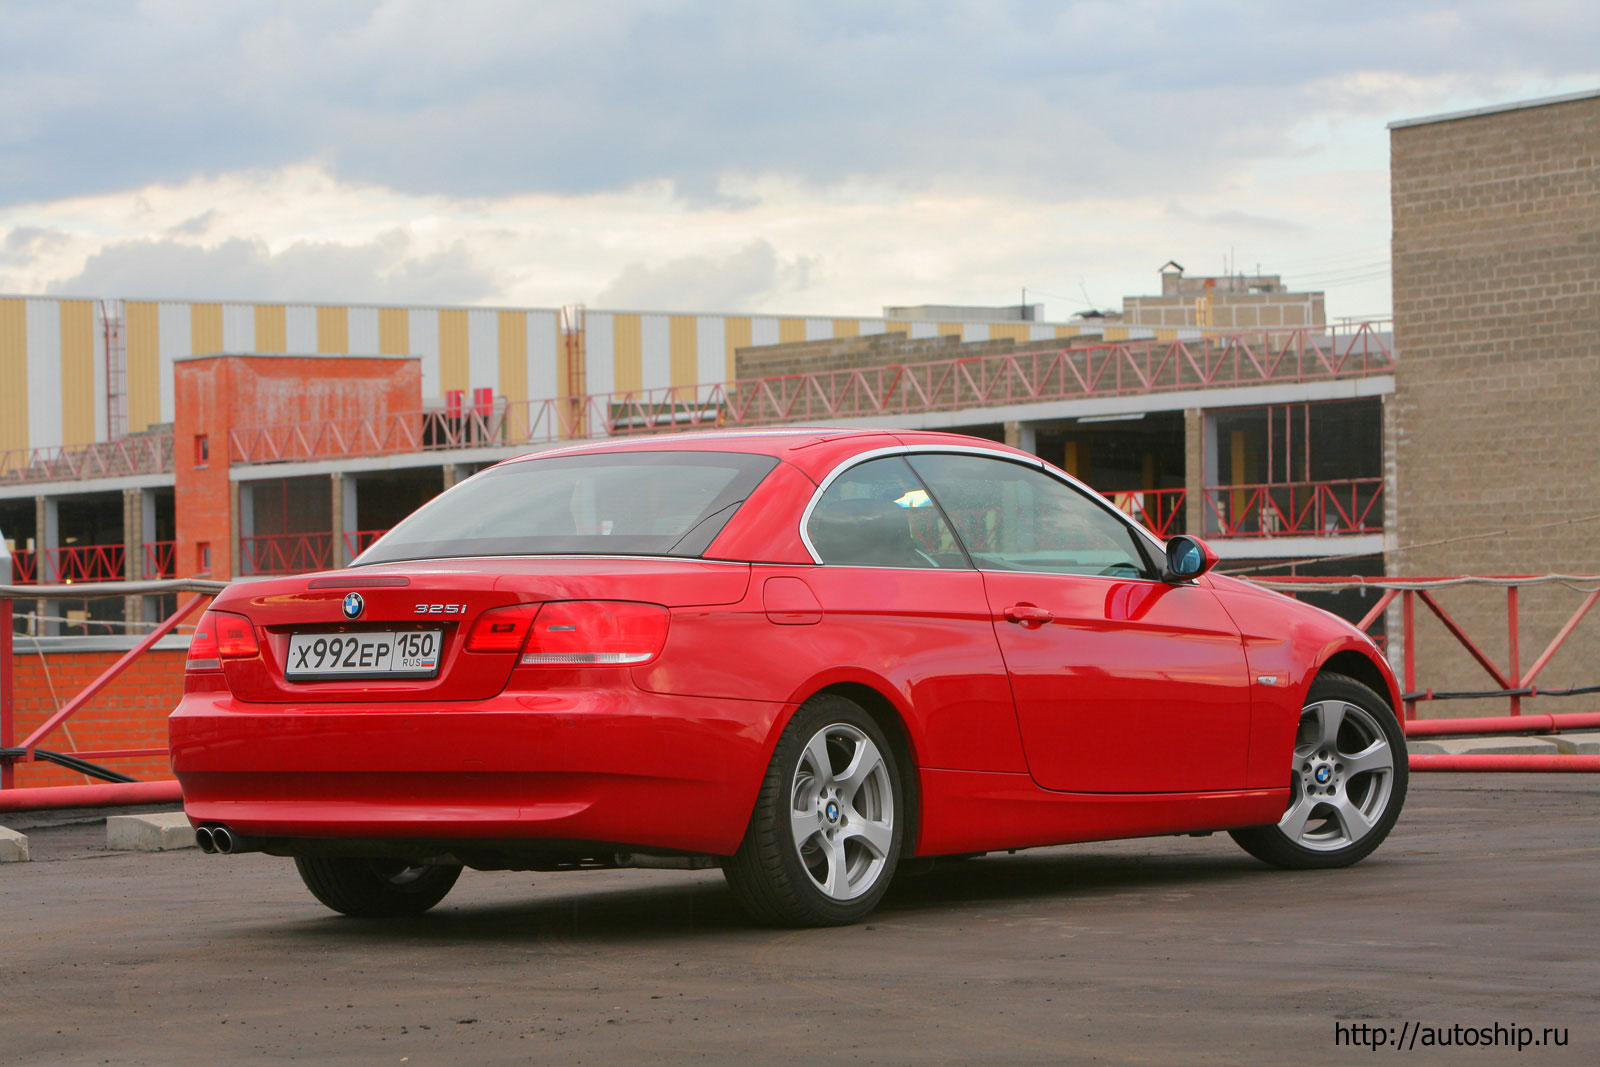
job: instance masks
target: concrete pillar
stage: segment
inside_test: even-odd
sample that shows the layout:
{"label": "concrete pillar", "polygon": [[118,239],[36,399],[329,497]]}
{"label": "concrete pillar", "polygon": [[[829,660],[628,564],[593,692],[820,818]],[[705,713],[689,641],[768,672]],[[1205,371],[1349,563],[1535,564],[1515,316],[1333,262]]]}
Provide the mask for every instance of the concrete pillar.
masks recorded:
{"label": "concrete pillar", "polygon": [[253,574],[254,569],[242,548],[243,539],[254,535],[253,504],[254,500],[253,483],[232,482],[230,498],[230,543],[227,549],[232,558],[232,575]]}
{"label": "concrete pillar", "polygon": [[145,536],[142,512],[142,501],[143,491],[138,489],[124,489],[122,493],[123,531],[123,544],[125,556],[125,580],[138,581],[146,577],[144,552]]}
{"label": "concrete pillar", "polygon": [[346,480],[343,472],[332,472],[330,476],[330,566],[336,568],[345,566],[348,561],[348,547],[345,540],[346,529],[344,511],[344,485]]}
{"label": "concrete pillar", "polygon": [[1010,446],[1037,455],[1037,437],[1035,424],[1017,421],[1004,423],[1005,443]]}
{"label": "concrete pillar", "polygon": [[442,469],[443,475],[443,486],[444,490],[448,490],[461,480],[459,466],[456,464],[445,464]]}
{"label": "concrete pillar", "polygon": [[[157,541],[157,492],[152,489],[139,490],[138,520],[141,544],[146,547]],[[159,600],[154,597],[145,597],[138,619],[148,622],[159,622]],[[173,558],[174,572],[177,558]],[[150,574],[146,577],[156,577]]]}
{"label": "concrete pillar", "polygon": [[357,502],[357,477],[335,471],[331,476],[331,503],[332,567],[346,567],[358,552],[352,548],[353,536],[359,529]]}
{"label": "concrete pillar", "polygon": [[[144,546],[146,542],[143,518],[143,499],[145,491],[138,489],[124,489],[122,494],[123,512],[123,542],[125,557],[124,578],[129,581],[140,581],[146,577]],[[136,596],[123,598],[125,620],[131,623],[142,622],[144,598]]]}
{"label": "concrete pillar", "polygon": [[[61,581],[56,552],[59,548],[59,517],[58,502],[55,498],[39,496],[35,498],[36,538],[35,573],[40,584],[57,584]],[[35,612],[40,616],[58,615],[59,602],[40,600],[35,602]],[[59,633],[58,622],[35,622],[32,632],[43,635],[55,635]]]}
{"label": "concrete pillar", "polygon": [[[351,531],[357,533],[361,530],[358,493],[360,482],[359,478],[353,475],[344,479],[343,490],[343,512],[347,528]],[[360,551],[355,551],[350,558],[358,555]]]}
{"label": "concrete pillar", "polygon": [[1203,536],[1204,504],[1203,494],[1207,469],[1205,458],[1204,412],[1199,408],[1184,410],[1185,430],[1185,505],[1183,531],[1193,536]]}

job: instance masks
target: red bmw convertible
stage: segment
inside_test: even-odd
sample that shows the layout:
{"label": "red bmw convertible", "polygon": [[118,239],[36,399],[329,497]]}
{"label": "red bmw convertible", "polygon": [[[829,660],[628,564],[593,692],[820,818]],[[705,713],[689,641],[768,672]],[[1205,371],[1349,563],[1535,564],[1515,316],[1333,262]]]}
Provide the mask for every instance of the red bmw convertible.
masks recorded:
{"label": "red bmw convertible", "polygon": [[202,850],[292,856],[310,892],[333,910],[364,917],[420,913],[441,901],[462,871],[720,866],[738,902],[764,922],[846,924],[870,912],[904,861],[1111,838],[1225,830],[1252,855],[1285,868],[1335,867],[1361,860],[1389,834],[1405,799],[1407,772],[1394,675],[1368,638],[1333,615],[1209,571],[1217,557],[1192,536],[1162,543],[1071,477],[1016,449],[948,433],[802,429],[696,434],[580,445],[506,461],[463,482],[414,513],[343,570],[234,584],[218,597],[193,634],[182,701],[169,720],[172,761]]}

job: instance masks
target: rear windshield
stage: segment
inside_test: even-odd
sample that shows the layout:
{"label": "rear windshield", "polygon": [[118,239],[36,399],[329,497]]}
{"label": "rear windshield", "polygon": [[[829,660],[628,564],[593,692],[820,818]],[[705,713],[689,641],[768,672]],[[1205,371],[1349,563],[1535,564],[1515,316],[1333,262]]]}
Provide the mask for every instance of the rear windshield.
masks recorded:
{"label": "rear windshield", "polygon": [[776,458],[740,453],[671,451],[611,453],[512,463],[488,469],[419,509],[358,558],[357,565],[405,560],[472,556],[566,554],[657,555],[694,557],[702,554],[758,483],[778,464]]}

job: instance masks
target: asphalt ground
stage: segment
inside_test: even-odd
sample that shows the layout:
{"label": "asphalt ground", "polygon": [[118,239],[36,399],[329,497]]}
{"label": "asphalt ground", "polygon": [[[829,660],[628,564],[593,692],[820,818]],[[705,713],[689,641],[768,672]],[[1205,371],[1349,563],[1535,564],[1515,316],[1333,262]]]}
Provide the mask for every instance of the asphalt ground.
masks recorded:
{"label": "asphalt ground", "polygon": [[[1222,835],[1069,846],[954,863],[897,884],[871,921],[851,928],[795,931],[758,928],[738,912],[718,872],[611,871],[547,875],[466,873],[443,905],[418,920],[366,921],[335,917],[309,897],[288,861],[266,857],[105,852],[103,822],[30,828],[34,862],[0,866],[0,1064],[455,1063],[846,1062],[1366,1063],[1385,1058],[1424,1063],[1600,1063],[1600,779],[1592,775],[1418,775],[1398,829],[1372,858],[1346,871],[1281,873],[1257,864]],[[1567,1044],[1515,1049],[1519,1026]],[[1428,1037],[1470,1038],[1476,1047],[1429,1048]]]}

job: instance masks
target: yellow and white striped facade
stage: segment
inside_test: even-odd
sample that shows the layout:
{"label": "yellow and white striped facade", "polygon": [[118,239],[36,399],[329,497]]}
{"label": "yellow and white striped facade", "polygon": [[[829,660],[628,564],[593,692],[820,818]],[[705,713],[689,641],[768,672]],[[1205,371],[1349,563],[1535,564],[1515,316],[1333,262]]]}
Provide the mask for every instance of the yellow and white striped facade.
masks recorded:
{"label": "yellow and white striped facade", "polygon": [[[173,361],[189,356],[222,353],[317,355],[412,355],[420,358],[423,402],[433,404],[450,391],[488,388],[510,403],[564,396],[573,391],[596,394],[721,382],[733,378],[735,350],[743,347],[903,332],[913,338],[960,334],[966,342],[1006,338],[1022,341],[1099,337],[1101,328],[1076,324],[639,312],[589,309],[583,317],[581,373],[570,375],[560,310],[408,307],[355,304],[299,304],[71,299],[50,297],[0,297],[0,451],[87,444],[108,437],[105,316],[121,320],[126,370],[126,430],[132,434],[175,419]],[[1107,327],[1105,340],[1152,335],[1150,330]]]}

